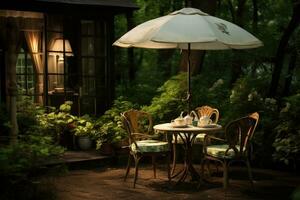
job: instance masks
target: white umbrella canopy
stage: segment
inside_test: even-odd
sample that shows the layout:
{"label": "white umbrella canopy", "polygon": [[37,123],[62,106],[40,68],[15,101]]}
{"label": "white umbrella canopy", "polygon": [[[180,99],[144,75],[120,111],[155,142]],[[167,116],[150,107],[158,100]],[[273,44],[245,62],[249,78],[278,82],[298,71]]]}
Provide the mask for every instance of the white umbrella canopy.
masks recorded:
{"label": "white umbrella canopy", "polygon": [[247,31],[232,23],[209,15],[195,8],[184,8],[168,15],[145,22],[137,26],[128,32],[115,42],[113,45],[124,47],[137,47],[142,48],[165,49],[173,48],[188,49],[188,45],[190,42],[190,48],[200,50],[211,50],[234,49],[247,49],[262,46],[262,42]]}
{"label": "white umbrella canopy", "polygon": [[198,9],[192,8],[184,8],[162,17],[147,21],[137,26],[125,34],[123,36],[113,43],[113,45],[127,48],[132,47],[156,49],[169,49],[176,48],[188,50],[188,57],[187,70],[188,74],[187,81],[188,89],[187,93],[188,111],[190,111],[190,99],[191,95],[190,80],[190,50],[213,50],[236,49],[247,49],[260,47],[264,44],[261,41],[245,30],[238,26],[230,22],[209,15]]}

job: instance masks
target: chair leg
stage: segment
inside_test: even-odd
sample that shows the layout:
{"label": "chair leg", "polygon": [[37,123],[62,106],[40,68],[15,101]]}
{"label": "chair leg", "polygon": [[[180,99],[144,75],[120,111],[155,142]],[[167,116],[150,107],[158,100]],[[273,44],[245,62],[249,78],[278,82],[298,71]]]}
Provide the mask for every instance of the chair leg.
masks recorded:
{"label": "chair leg", "polygon": [[154,178],[156,178],[156,156],[152,155],[152,163],[154,175]]}
{"label": "chair leg", "polygon": [[171,156],[169,152],[167,155],[167,165],[168,177],[168,181],[170,184],[171,180],[171,173],[170,164]]}
{"label": "chair leg", "polygon": [[253,177],[250,163],[248,159],[247,158],[246,163],[248,171],[248,174],[250,182],[252,189],[254,188]]}
{"label": "chair leg", "polygon": [[207,164],[208,176],[211,177],[210,163],[210,160],[207,160]]}
{"label": "chair leg", "polygon": [[127,178],[130,171],[131,161],[131,156],[129,153],[128,159],[127,168],[126,169],[126,173],[124,179],[125,182]]}
{"label": "chair leg", "polygon": [[215,163],[216,171],[216,173],[219,173],[219,169],[218,164],[220,163]]}
{"label": "chair leg", "polygon": [[173,175],[175,171],[176,163],[176,143],[175,143],[171,146],[173,146],[173,154],[172,169],[171,174]]}
{"label": "chair leg", "polygon": [[228,181],[229,183],[228,178],[228,163],[225,161],[223,164],[223,185],[224,189],[227,189],[228,185]]}
{"label": "chair leg", "polygon": [[133,186],[135,189],[135,185],[138,177],[138,166],[140,158],[140,156],[139,158],[136,154],[134,157],[135,163],[135,170],[134,181]]}
{"label": "chair leg", "polygon": [[201,165],[200,163],[201,167],[201,177],[204,177],[204,166],[206,159],[203,157],[201,161]]}

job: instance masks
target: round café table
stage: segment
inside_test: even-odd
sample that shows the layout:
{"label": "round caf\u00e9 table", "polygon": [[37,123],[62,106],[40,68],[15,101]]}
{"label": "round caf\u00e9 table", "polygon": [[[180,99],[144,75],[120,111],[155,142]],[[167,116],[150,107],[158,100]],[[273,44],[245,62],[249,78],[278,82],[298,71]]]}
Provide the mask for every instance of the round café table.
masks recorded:
{"label": "round caf\u00e9 table", "polygon": [[184,164],[183,169],[173,176],[171,177],[174,178],[178,176],[179,178],[177,182],[182,182],[185,180],[189,173],[190,173],[192,180],[200,180],[200,176],[197,172],[193,166],[192,159],[192,148],[197,134],[201,133],[210,134],[221,131],[222,130],[222,126],[218,124],[211,124],[201,127],[194,126],[190,125],[182,126],[174,126],[170,123],[166,123],[162,124],[154,125],[153,129],[158,133],[158,132],[162,133],[167,134],[167,138],[170,145],[172,144],[172,136],[174,135],[177,141],[177,137],[178,135],[181,139],[184,145]]}

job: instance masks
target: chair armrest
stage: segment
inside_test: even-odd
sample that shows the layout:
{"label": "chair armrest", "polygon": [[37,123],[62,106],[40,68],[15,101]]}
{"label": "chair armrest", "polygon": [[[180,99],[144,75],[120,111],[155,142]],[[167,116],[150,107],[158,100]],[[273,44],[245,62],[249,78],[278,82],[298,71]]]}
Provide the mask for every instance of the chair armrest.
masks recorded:
{"label": "chair armrest", "polygon": [[205,138],[214,140],[226,142],[226,140],[221,138],[216,137],[208,135],[206,135]]}

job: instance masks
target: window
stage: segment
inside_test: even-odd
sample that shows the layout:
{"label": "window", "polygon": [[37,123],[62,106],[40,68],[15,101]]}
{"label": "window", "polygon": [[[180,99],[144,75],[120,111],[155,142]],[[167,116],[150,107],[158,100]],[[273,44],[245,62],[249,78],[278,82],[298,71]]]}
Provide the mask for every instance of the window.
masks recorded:
{"label": "window", "polygon": [[18,90],[18,95],[21,99],[25,96],[29,96],[33,102],[43,105],[44,87],[44,67],[42,58],[42,32],[38,30],[31,30],[29,31],[24,31],[22,36],[21,43],[22,41],[20,50],[18,54],[16,65],[16,74]]}
{"label": "window", "polygon": [[22,48],[18,55],[16,67],[17,84],[18,88],[18,95],[21,99],[25,96],[29,96],[32,100],[33,102],[37,102],[35,97],[38,96],[38,95],[35,88],[36,84],[36,74],[35,72],[30,54],[27,52]]}
{"label": "window", "polygon": [[[106,23],[98,19],[93,19],[85,20],[70,16],[64,17],[57,15],[49,15],[47,19],[47,90],[48,100],[47,105],[53,106],[57,107],[67,100],[73,101],[72,113],[81,115],[86,114],[95,115],[102,114],[106,108],[108,99],[104,97],[107,92],[107,58]],[[61,41],[60,48],[56,48],[56,41]]]}
{"label": "window", "polygon": [[106,39],[105,35],[106,31],[106,26],[105,22],[101,21],[89,20],[81,20],[81,73],[82,77],[81,102],[82,111],[88,113],[92,113],[97,114],[101,111],[100,106],[97,109],[97,105],[105,105],[106,79],[106,61],[107,57],[106,48]]}
{"label": "window", "polygon": [[48,105],[58,107],[66,101],[73,101],[72,113],[77,115],[78,111],[77,108],[79,96],[79,92],[78,73],[76,73],[77,64],[76,66],[75,61],[73,50],[74,48],[74,39],[76,31],[69,30],[66,24],[71,23],[68,19],[60,15],[49,15],[47,19],[47,75],[47,96],[48,94],[47,103]]}

